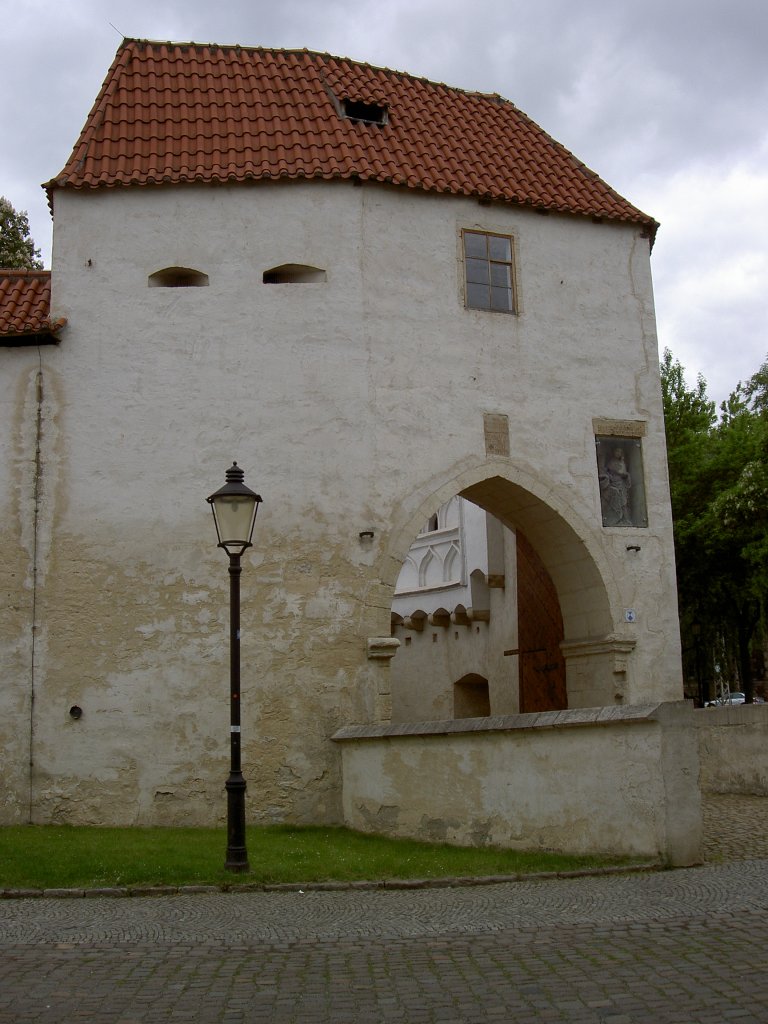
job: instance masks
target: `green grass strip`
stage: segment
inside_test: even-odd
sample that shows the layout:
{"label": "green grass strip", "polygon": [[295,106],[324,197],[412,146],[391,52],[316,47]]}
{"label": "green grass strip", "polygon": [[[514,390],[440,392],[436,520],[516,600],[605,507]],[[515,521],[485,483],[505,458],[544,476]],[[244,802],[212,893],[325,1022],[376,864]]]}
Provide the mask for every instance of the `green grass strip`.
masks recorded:
{"label": "green grass strip", "polygon": [[250,827],[246,834],[251,872],[234,874],[224,869],[226,838],[225,829],[61,827],[57,826],[17,826],[0,828],[0,888],[67,888],[244,883],[300,883],[397,879],[435,879],[453,877],[579,870],[629,864],[628,859],[564,856],[547,852],[520,852],[489,847],[469,848],[394,839],[358,833],[339,827]]}

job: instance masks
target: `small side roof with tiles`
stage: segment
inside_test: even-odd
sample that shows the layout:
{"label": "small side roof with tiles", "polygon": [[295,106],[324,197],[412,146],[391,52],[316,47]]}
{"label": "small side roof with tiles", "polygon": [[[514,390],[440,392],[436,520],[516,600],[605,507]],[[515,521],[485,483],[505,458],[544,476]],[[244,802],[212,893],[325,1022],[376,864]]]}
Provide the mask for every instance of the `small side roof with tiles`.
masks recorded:
{"label": "small side roof with tiles", "polygon": [[50,315],[51,295],[51,271],[0,269],[0,344],[15,344],[51,342],[59,341],[57,334],[67,322],[65,318],[52,320]]}
{"label": "small side roof with tiles", "polygon": [[59,175],[46,184],[49,195],[62,188],[82,190],[134,186],[226,183],[284,179],[352,179],[385,183],[412,189],[510,202],[538,209],[641,224],[652,239],[657,222],[629,203],[514,105],[500,96],[469,92],[395,71],[316,52],[161,42],[124,39],[69,160]]}

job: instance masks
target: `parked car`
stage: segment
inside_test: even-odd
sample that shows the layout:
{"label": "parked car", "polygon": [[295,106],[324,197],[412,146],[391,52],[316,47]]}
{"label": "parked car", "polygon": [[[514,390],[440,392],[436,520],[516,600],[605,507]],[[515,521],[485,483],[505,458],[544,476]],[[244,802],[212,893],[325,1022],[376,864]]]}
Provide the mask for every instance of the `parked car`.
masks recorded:
{"label": "parked car", "polygon": [[745,695],[743,692],[733,691],[730,694],[721,696],[712,701],[706,702],[705,707],[713,707],[724,706],[729,704],[734,705],[740,705],[745,703]]}

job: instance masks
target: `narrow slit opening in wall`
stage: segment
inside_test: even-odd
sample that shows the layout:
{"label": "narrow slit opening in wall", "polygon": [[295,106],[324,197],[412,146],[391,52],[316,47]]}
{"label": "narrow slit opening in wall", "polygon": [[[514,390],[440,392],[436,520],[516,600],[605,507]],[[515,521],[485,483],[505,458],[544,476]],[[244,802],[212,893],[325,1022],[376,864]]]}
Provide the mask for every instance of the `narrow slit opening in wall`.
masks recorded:
{"label": "narrow slit opening in wall", "polygon": [[176,288],[189,287],[207,287],[209,283],[209,276],[200,271],[190,268],[174,266],[164,268],[148,276],[148,287]]}
{"label": "narrow slit opening in wall", "polygon": [[327,281],[327,272],[323,269],[307,265],[293,264],[284,264],[264,271],[262,279],[264,284],[290,284],[321,283]]}

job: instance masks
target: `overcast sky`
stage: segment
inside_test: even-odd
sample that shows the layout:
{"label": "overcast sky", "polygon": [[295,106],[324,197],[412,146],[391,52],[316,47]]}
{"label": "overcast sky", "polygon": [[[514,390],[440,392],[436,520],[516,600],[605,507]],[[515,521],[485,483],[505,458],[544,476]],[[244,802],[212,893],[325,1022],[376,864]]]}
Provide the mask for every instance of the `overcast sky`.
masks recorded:
{"label": "overcast sky", "polygon": [[320,50],[408,72],[459,87],[499,93],[511,100],[628,199],[662,223],[652,257],[660,348],[669,347],[686,369],[690,382],[701,372],[717,402],[760,367],[768,352],[768,0],[435,0],[151,0],[0,0],[0,85],[3,94],[0,193],[29,214],[33,237],[50,267],[51,221],[40,184],[56,175],[64,165],[123,36]]}

